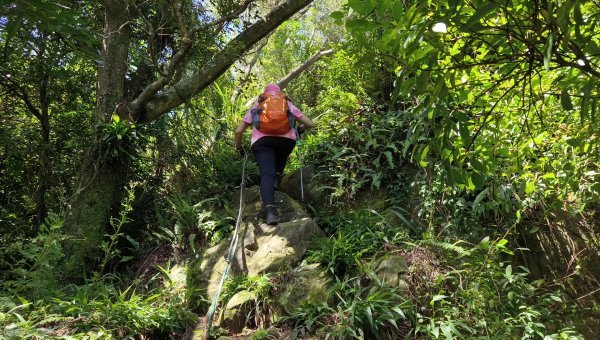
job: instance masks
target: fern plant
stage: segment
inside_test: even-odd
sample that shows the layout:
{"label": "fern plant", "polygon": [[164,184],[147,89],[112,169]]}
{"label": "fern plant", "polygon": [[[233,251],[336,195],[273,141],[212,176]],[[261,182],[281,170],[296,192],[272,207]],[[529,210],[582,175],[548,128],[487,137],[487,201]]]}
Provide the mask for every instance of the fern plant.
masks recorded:
{"label": "fern plant", "polygon": [[450,260],[450,265],[455,269],[442,274],[431,288],[419,303],[423,303],[417,310],[414,334],[423,334],[429,337],[461,338],[468,337],[494,336],[510,338],[561,338],[566,335],[573,339],[580,338],[569,324],[569,318],[572,314],[571,307],[563,301],[563,296],[558,287],[549,287],[541,280],[530,282],[528,278],[529,271],[523,267],[514,268],[512,264],[503,259],[513,253],[508,247],[506,239],[491,239],[487,237],[477,244],[471,246],[466,242],[451,243],[431,240],[427,240],[422,243],[443,251]]}

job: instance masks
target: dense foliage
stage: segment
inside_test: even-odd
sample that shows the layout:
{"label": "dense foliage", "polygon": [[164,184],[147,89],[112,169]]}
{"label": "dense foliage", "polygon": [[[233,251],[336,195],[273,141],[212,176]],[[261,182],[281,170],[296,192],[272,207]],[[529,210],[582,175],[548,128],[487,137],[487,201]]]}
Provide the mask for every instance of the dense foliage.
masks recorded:
{"label": "dense foliage", "polygon": [[[267,83],[280,81],[317,54],[326,51],[317,62],[292,77],[284,92],[317,124],[302,140],[303,165],[314,164],[316,188],[325,198],[321,204],[305,206],[326,235],[311,245],[303,263],[318,264],[332,283],[323,294],[312,295],[268,328],[276,293],[291,275],[288,269],[262,276],[234,276],[225,282],[221,305],[241,291],[253,293],[253,320],[246,321],[253,339],[312,336],[341,339],[402,338],[512,338],[579,339],[586,330],[581,315],[598,316],[597,252],[600,247],[595,215],[600,191],[597,117],[600,45],[596,32],[600,11],[598,3],[575,0],[463,1],[319,0],[284,23],[241,55],[235,55],[232,67],[202,84],[203,91],[176,99],[181,104],[144,122],[142,109],[127,112],[120,103],[108,115],[99,108],[107,96],[99,84],[107,4],[37,1],[4,3],[0,11],[0,301],[0,338],[180,338],[190,335],[211,298],[186,286],[186,265],[204,249],[228,238],[235,224],[234,198],[241,179],[243,161],[233,147],[233,132],[244,112]],[[162,99],[184,78],[219,61],[212,58],[227,50],[232,38],[262,20],[263,15],[284,1],[160,1],[129,1],[127,68],[123,72],[123,100],[134,106],[150,87],[163,86],[153,94]],[[76,263],[80,278],[74,281],[65,268],[73,242],[82,241],[67,222],[79,209],[96,213],[108,219],[89,228],[100,236],[93,261]],[[546,246],[566,242],[569,257],[552,259],[547,273],[528,267],[528,239]],[[387,256],[403,257],[406,266],[400,288],[388,286],[374,269]],[[258,184],[258,169],[252,161],[247,168],[246,185]],[[101,178],[104,182],[91,198],[82,194]],[[110,186],[120,186],[106,207],[101,207]],[[301,166],[294,151],[289,161],[288,174]],[[573,237],[541,244],[559,233]]]}

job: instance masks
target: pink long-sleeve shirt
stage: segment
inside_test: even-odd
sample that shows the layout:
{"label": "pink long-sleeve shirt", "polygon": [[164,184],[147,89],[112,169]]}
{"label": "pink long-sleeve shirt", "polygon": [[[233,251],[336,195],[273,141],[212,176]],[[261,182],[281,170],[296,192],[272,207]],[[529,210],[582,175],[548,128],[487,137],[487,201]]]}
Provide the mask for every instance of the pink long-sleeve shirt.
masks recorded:
{"label": "pink long-sleeve shirt", "polygon": [[[290,129],[288,133],[281,135],[274,135],[266,134],[258,130],[253,127],[252,129],[251,142],[251,146],[256,141],[261,138],[265,136],[276,136],[289,138],[296,141],[296,134],[294,129]],[[303,117],[303,113],[292,103],[288,101],[288,106],[295,120],[298,120]],[[252,125],[252,115],[251,111],[258,107],[259,103],[257,101],[250,110],[248,110],[244,116],[243,121],[248,124]]]}

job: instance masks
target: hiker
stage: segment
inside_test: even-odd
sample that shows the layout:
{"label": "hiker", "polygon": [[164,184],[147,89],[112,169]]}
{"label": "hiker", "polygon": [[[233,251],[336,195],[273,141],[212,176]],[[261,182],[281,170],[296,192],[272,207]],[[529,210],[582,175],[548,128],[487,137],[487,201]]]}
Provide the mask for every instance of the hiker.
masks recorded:
{"label": "hiker", "polygon": [[274,191],[279,185],[288,157],[294,149],[297,136],[294,127],[295,120],[301,123],[297,128],[300,133],[315,126],[313,121],[302,113],[287,97],[276,84],[270,84],[265,87],[264,93],[260,95],[258,101],[247,111],[235,133],[236,148],[243,157],[245,152],[242,143],[242,137],[245,130],[252,125],[251,148],[259,167],[260,177],[260,187],[261,197],[266,216],[266,223],[270,225],[276,225],[279,221],[274,205]]}

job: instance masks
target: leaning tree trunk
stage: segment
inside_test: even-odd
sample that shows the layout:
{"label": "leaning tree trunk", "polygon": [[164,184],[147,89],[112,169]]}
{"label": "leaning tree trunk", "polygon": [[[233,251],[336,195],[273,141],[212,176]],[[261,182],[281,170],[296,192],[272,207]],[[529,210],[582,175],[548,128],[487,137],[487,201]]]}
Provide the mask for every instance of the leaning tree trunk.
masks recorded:
{"label": "leaning tree trunk", "polygon": [[[111,214],[119,206],[127,179],[127,172],[129,164],[128,157],[109,157],[106,151],[110,149],[103,141],[100,132],[94,145],[87,155],[80,170],[74,201],[70,204],[65,222],[65,230],[69,238],[66,244],[65,254],[67,259],[64,268],[66,276],[71,279],[80,279],[85,270],[92,269],[102,254],[99,246],[102,242]],[[105,5],[105,22],[101,60],[98,67],[96,118],[99,124],[109,122],[117,107],[125,99],[125,77],[127,70],[127,63],[130,32],[128,23],[127,0],[106,0]]]}

